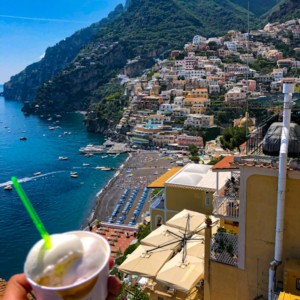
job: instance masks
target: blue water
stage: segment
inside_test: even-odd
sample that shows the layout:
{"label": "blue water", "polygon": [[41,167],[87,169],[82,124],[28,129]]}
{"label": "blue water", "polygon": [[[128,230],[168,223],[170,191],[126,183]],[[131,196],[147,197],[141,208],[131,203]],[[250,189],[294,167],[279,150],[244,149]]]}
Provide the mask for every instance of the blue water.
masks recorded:
{"label": "blue water", "polygon": [[[94,168],[98,166],[120,167],[127,155],[121,155],[114,157],[101,158],[101,155],[87,158],[79,153],[78,149],[88,144],[100,144],[104,143],[104,137],[98,134],[88,133],[82,123],[83,117],[80,113],[65,114],[60,118],[49,121],[38,116],[26,116],[20,111],[21,103],[13,101],[5,101],[0,96],[0,233],[0,277],[7,279],[12,275],[23,270],[23,264],[29,249],[40,237],[32,222],[26,212],[15,191],[5,191],[3,188],[13,175],[22,181],[22,185],[33,204],[49,233],[57,233],[70,230],[79,229],[89,216],[95,201],[96,195],[114,175],[115,171],[104,172]],[[71,170],[78,172],[79,177],[75,179],[70,177]],[[61,128],[49,131],[48,126],[61,126]],[[58,160],[59,155],[70,158],[65,161]],[[20,136],[27,136],[27,141],[20,141]],[[34,172],[42,172],[42,176],[33,176]],[[89,163],[90,166],[83,167],[82,163]],[[64,132],[71,132],[71,135],[64,135]],[[61,122],[53,124],[54,120],[58,120]]]}

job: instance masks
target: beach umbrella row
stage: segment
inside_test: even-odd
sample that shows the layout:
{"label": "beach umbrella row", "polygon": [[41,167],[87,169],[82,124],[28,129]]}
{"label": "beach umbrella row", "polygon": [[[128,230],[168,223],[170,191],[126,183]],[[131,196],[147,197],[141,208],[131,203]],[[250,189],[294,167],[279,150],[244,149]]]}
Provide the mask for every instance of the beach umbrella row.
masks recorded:
{"label": "beach umbrella row", "polygon": [[132,206],[133,202],[134,202],[139,191],[139,188],[135,188],[133,191],[133,192],[129,198],[129,199],[126,203],[122,212],[122,215],[121,215],[116,223],[116,224],[120,225],[124,224],[124,222],[126,218],[126,216],[129,212]]}
{"label": "beach umbrella row", "polygon": [[115,219],[120,211],[120,209],[125,202],[125,201],[129,194],[130,190],[130,188],[126,188],[120,199],[118,204],[115,207],[110,218],[108,219],[108,223],[113,223],[114,217]]}
{"label": "beach umbrella row", "polygon": [[140,201],[139,201],[137,206],[135,210],[134,211],[134,216],[129,224],[129,225],[133,226],[136,225],[137,218],[138,218],[143,207],[147,197],[149,190],[148,188],[144,188],[143,193],[142,193]]}

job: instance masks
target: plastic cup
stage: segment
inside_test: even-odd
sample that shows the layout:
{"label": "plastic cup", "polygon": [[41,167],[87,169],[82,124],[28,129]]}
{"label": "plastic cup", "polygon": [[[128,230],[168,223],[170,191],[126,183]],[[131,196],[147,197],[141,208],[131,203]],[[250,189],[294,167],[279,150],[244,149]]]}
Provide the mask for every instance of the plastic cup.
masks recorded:
{"label": "plastic cup", "polygon": [[34,271],[30,270],[29,266],[28,259],[32,250],[40,241],[35,244],[30,251],[25,262],[24,271],[27,278],[32,287],[35,296],[37,300],[105,300],[107,296],[107,281],[109,273],[109,269],[110,247],[107,241],[101,236],[94,233],[83,231],[71,231],[73,232],[62,233],[67,235],[69,234],[76,235],[79,237],[93,237],[99,244],[99,250],[92,255],[99,255],[101,262],[98,269],[90,276],[80,281],[67,286],[62,286],[50,287],[41,285],[34,281],[33,276]]}

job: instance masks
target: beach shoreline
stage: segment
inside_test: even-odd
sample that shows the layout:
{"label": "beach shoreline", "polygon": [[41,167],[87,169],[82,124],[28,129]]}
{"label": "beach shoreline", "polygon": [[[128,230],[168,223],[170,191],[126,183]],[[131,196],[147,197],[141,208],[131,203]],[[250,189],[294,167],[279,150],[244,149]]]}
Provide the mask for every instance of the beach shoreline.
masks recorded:
{"label": "beach shoreline", "polygon": [[[130,194],[134,187],[140,189],[135,201],[137,202],[144,188],[161,175],[165,173],[169,168],[173,167],[172,163],[167,159],[163,159],[160,155],[159,151],[138,150],[130,153],[122,165],[117,170],[113,176],[104,187],[97,193],[95,202],[91,212],[83,226],[84,228],[97,219],[101,221],[106,222],[113,212],[115,206],[118,202],[126,188],[130,188]],[[146,201],[137,223],[142,222],[141,215],[149,210],[149,201]],[[131,210],[127,216],[124,225],[128,225],[130,219],[133,215],[133,211],[136,204],[134,202]]]}

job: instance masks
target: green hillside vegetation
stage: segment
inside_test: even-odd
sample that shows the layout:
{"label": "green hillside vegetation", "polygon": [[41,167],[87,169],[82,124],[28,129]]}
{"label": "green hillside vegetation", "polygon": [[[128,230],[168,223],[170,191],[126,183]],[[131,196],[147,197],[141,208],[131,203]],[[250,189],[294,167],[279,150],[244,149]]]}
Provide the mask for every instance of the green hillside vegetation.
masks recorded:
{"label": "green hillside vegetation", "polygon": [[94,90],[106,83],[114,76],[122,71],[128,60],[138,57],[138,63],[126,66],[129,76],[135,76],[144,69],[153,65],[153,58],[166,54],[173,49],[180,48],[197,33],[205,36],[220,35],[233,28],[241,29],[246,27],[246,10],[233,4],[228,0],[223,0],[222,5],[216,0],[194,0],[190,1],[176,0],[164,1],[134,0],[129,3],[125,12],[108,25],[101,28],[94,37],[91,43],[81,50],[75,59],[47,85],[40,88],[34,104],[44,104],[47,109],[56,110],[63,110],[86,109],[89,101],[95,102]]}
{"label": "green hillside vegetation", "polygon": [[297,19],[300,18],[300,1],[298,0],[281,0],[278,4],[271,9],[265,16],[265,22],[274,22],[278,21],[281,22],[285,22],[289,20],[297,18]]}
{"label": "green hillside vegetation", "polygon": [[[4,95],[7,99],[30,100],[33,106],[38,105],[37,113],[73,111],[78,109],[95,110],[99,112],[98,117],[104,119],[107,124],[109,119],[116,123],[118,114],[124,104],[121,96],[111,91],[118,104],[114,108],[107,93],[109,84],[116,75],[123,72],[131,77],[137,76],[146,68],[153,66],[155,57],[166,58],[172,49],[180,49],[197,34],[208,37],[222,35],[229,30],[247,30],[247,0],[127,0],[124,8],[120,4],[109,16],[98,23],[77,32],[70,37],[47,49],[45,57],[41,61],[28,66],[25,70],[11,78],[4,88]],[[280,0],[250,0],[250,27],[254,28],[261,20],[260,16]],[[266,15],[276,18],[281,18],[283,12],[299,15],[299,1],[290,0],[286,3],[282,1],[278,5],[280,12],[270,10]],[[263,63],[255,67],[266,69],[270,67]]]}
{"label": "green hillside vegetation", "polygon": [[[267,12],[275,6],[279,1],[280,0],[249,0],[249,10],[256,15],[260,16]],[[248,1],[246,0],[232,0],[230,1],[242,7],[247,9],[248,7]]]}

